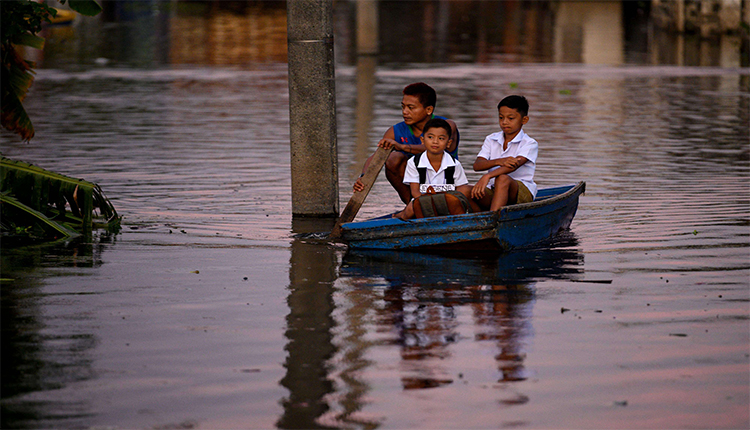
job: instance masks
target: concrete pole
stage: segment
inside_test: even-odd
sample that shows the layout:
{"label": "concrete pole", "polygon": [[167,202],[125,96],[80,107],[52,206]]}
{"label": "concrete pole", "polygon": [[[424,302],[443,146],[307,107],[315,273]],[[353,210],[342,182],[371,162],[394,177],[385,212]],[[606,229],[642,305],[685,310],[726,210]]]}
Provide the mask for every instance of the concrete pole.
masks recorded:
{"label": "concrete pole", "polygon": [[288,74],[290,117],[291,172],[292,184],[292,213],[296,216],[338,216],[339,210],[335,94],[333,24],[333,0],[295,0],[287,2]]}

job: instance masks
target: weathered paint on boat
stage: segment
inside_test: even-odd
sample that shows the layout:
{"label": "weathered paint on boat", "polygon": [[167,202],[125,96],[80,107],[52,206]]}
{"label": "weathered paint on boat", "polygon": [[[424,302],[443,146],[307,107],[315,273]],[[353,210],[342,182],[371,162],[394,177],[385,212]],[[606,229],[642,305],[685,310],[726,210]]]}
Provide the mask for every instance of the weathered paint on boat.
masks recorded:
{"label": "weathered paint on boat", "polygon": [[540,190],[534,202],[508,206],[497,212],[484,212],[404,221],[387,216],[360,222],[346,223],[342,225],[342,239],[353,249],[470,249],[475,250],[492,249],[502,251],[525,246],[554,237],[558,232],[569,228],[577,210],[579,197],[585,190],[585,182]]}

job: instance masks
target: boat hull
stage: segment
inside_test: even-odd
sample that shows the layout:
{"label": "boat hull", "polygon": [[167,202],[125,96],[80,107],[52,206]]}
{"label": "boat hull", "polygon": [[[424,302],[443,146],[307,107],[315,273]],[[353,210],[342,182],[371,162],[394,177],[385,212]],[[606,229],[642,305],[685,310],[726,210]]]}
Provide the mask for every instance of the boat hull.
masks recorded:
{"label": "boat hull", "polygon": [[508,206],[497,212],[486,212],[410,220],[406,221],[388,217],[383,217],[360,222],[346,223],[342,225],[342,239],[353,249],[405,249],[432,250],[453,249],[506,251],[514,248],[526,246],[554,237],[558,232],[569,228],[577,210],[579,197],[585,190],[585,182],[577,184],[540,190],[534,202]]}

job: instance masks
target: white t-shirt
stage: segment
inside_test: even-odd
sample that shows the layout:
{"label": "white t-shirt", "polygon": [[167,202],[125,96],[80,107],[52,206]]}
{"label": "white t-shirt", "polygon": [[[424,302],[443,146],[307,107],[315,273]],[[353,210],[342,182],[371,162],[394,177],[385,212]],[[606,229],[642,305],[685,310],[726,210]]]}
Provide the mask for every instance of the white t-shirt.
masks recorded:
{"label": "white t-shirt", "polygon": [[[523,183],[531,193],[534,198],[537,193],[537,186],[533,179],[538,151],[538,143],[522,130],[508,144],[507,150],[503,150],[504,134],[502,131],[487,136],[477,157],[481,157],[491,161],[499,158],[524,156],[528,161],[509,174],[510,177]],[[494,187],[494,177],[488,182],[488,187]],[[490,171],[500,168],[497,166],[490,169]]]}
{"label": "white t-shirt", "polygon": [[[424,194],[430,185],[437,192],[452,190],[457,186],[468,184],[468,180],[462,166],[458,160],[454,160],[447,152],[444,152],[439,170],[436,172],[432,166],[426,153],[422,153],[419,160],[419,166],[416,166],[414,161],[416,156],[408,159],[403,181],[404,184],[419,183],[419,175],[417,167],[422,167],[426,168],[426,184],[420,184],[420,193]],[[453,186],[446,184],[445,171],[447,167],[456,166],[453,174],[454,182]]]}

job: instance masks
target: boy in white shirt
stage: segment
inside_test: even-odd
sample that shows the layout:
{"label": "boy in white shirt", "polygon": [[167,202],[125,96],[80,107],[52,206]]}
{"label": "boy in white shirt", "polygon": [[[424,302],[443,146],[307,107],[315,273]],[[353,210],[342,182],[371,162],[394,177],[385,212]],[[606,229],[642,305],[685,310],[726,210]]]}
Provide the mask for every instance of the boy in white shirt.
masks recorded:
{"label": "boy in white shirt", "polygon": [[[416,199],[429,192],[456,191],[460,192],[470,200],[470,195],[472,188],[469,184],[464,169],[459,161],[446,152],[446,148],[453,142],[451,138],[452,130],[451,126],[445,119],[433,118],[425,124],[421,140],[425,148],[425,152],[408,160],[405,171],[403,183],[409,186],[412,198]],[[414,199],[407,204],[406,208],[395,216],[402,219],[414,218]],[[479,208],[472,204],[473,209]]]}
{"label": "boy in white shirt", "polygon": [[533,180],[538,150],[538,142],[526,135],[522,128],[529,120],[528,114],[529,104],[525,97],[512,94],[499,102],[498,109],[500,131],[487,136],[473,166],[475,171],[487,171],[472,189],[470,195],[483,210],[499,211],[503,206],[534,201],[537,191],[537,186]]}

